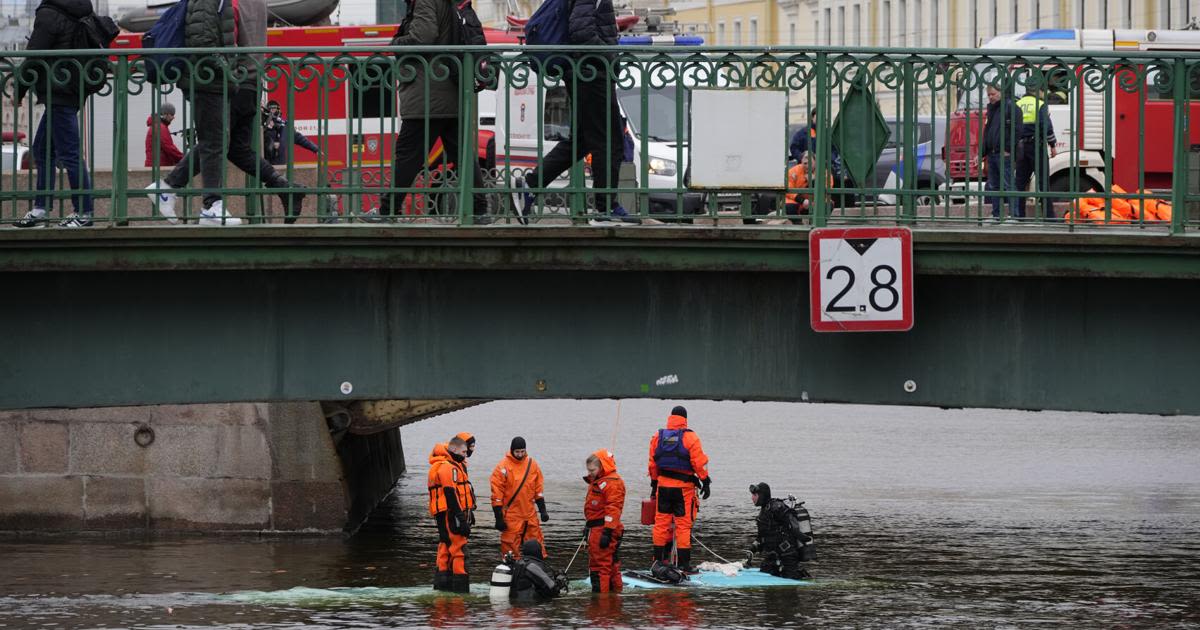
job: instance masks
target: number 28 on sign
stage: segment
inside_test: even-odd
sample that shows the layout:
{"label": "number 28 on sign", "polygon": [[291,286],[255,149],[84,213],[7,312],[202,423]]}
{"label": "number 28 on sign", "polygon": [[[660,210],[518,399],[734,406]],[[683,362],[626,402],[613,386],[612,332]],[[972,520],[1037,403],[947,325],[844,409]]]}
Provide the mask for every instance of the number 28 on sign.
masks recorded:
{"label": "number 28 on sign", "polygon": [[813,230],[810,235],[810,303],[812,328],[817,332],[872,331],[906,331],[913,327],[913,275],[911,231],[906,228],[830,228]]}

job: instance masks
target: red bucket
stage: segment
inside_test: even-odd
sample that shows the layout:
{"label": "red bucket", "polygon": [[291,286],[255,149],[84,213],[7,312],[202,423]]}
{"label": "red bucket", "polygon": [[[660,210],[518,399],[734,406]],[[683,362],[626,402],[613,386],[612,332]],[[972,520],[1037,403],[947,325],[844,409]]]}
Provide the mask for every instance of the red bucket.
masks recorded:
{"label": "red bucket", "polygon": [[655,521],[656,505],[656,499],[652,498],[647,498],[642,501],[641,506],[641,523],[644,525],[653,525]]}

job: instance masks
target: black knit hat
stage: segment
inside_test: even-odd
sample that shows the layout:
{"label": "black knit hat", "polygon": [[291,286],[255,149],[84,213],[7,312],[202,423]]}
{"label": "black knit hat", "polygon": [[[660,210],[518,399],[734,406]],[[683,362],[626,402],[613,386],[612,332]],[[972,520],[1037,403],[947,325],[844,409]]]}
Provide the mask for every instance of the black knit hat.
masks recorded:
{"label": "black knit hat", "polygon": [[525,438],[518,436],[512,439],[510,446],[510,452],[520,449],[527,449]]}
{"label": "black knit hat", "polygon": [[543,559],[541,546],[537,539],[529,539],[524,542],[521,547],[521,551],[522,557],[528,558],[539,559]]}
{"label": "black knit hat", "polygon": [[687,419],[687,411],[685,407],[681,406],[675,406],[671,411],[671,415],[677,415]]}

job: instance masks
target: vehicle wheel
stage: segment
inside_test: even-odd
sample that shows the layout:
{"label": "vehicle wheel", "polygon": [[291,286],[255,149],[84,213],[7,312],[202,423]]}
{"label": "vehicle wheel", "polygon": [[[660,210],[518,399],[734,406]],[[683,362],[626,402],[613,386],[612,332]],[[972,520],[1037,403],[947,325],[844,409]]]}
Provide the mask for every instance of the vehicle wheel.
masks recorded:
{"label": "vehicle wheel", "polygon": [[1052,177],[1049,183],[1049,192],[1068,192],[1085,193],[1091,191],[1102,191],[1102,185],[1091,177],[1087,175],[1080,174],[1078,180],[1076,189],[1072,190],[1071,185],[1071,178],[1069,172],[1063,172]]}

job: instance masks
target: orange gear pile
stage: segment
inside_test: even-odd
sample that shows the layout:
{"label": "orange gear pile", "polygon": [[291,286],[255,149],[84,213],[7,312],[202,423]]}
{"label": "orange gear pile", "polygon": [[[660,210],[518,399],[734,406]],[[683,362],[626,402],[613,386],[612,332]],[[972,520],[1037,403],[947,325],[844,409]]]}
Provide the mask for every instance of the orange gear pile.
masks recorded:
{"label": "orange gear pile", "polygon": [[[1112,199],[1107,202],[1111,204],[1111,215],[1106,219],[1106,200],[1099,197],[1084,197],[1073,202],[1072,209],[1064,215],[1064,220],[1070,222],[1096,222],[1112,224],[1128,224],[1140,222],[1163,221],[1170,221],[1172,217],[1172,208],[1170,204],[1156,199],[1148,198],[1149,193],[1139,190],[1132,194],[1142,197],[1138,199]],[[1118,195],[1128,194],[1121,186],[1113,185],[1112,192]]]}

